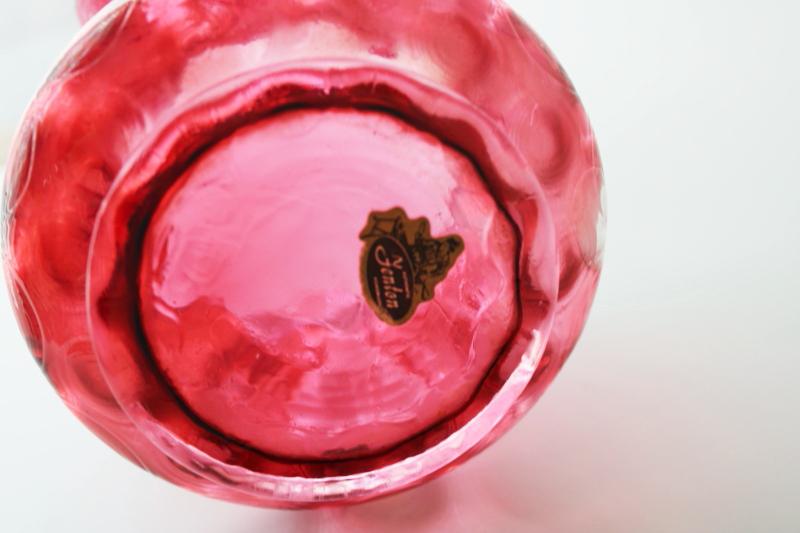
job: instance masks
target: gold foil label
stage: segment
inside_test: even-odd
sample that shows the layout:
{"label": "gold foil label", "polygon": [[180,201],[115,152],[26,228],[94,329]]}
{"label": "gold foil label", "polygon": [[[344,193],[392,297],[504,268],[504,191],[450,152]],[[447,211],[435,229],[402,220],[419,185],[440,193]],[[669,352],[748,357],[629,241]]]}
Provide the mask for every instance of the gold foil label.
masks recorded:
{"label": "gold foil label", "polygon": [[436,285],[443,281],[464,249],[463,239],[457,235],[435,238],[431,236],[429,222],[426,218],[410,219],[402,208],[396,208],[383,212],[372,212],[360,238],[365,243],[361,259],[361,282],[364,296],[379,318],[390,325],[401,325],[411,319],[419,305],[434,298]]}

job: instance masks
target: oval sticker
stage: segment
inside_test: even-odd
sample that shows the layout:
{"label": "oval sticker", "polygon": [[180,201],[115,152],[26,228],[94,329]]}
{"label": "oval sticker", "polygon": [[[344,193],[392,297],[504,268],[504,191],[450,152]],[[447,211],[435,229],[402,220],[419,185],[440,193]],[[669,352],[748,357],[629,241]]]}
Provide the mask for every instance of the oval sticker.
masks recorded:
{"label": "oval sticker", "polygon": [[370,213],[367,225],[359,236],[365,243],[361,261],[361,280],[365,298],[381,320],[392,325],[400,325],[410,320],[419,305],[434,298],[436,285],[443,281],[464,249],[463,240],[457,234],[437,239],[431,236],[429,222],[426,218],[410,219],[402,208],[395,208],[388,211]]}
{"label": "oval sticker", "polygon": [[393,323],[402,323],[408,319],[413,309],[414,277],[411,261],[402,245],[392,237],[379,237],[373,241],[367,252],[365,273],[370,299],[381,312],[389,315]]}

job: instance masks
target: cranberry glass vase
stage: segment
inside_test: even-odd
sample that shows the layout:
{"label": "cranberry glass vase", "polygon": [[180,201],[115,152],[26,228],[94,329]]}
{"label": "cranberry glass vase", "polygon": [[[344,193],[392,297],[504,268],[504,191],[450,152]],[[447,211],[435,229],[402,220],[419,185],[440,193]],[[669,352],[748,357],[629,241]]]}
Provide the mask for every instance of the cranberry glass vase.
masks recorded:
{"label": "cranberry glass vase", "polygon": [[[18,133],[8,166],[3,216],[4,262],[17,315],[36,360],[72,411],[93,431],[131,461],[176,484],[216,497],[249,504],[291,507],[361,501],[414,486],[484,449],[524,413],[553,379],[577,340],[594,294],[600,268],[601,170],[593,136],[577,96],[554,59],[530,29],[497,0],[134,0],[113,2],[94,15],[36,96]],[[86,17],[105,2],[81,2]]]}

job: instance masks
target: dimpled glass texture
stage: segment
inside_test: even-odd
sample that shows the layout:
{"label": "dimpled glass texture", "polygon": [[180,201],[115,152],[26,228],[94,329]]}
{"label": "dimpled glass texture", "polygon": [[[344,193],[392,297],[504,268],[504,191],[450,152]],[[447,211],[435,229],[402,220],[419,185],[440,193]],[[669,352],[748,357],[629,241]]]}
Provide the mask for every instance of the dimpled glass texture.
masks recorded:
{"label": "dimpled glass texture", "polygon": [[[535,402],[562,366],[583,328],[599,277],[603,218],[601,168],[593,136],[579,101],[559,65],[531,30],[497,0],[135,0],[106,2],[79,2],[79,13],[89,21],[36,96],[17,135],[7,169],[3,214],[4,264],[19,324],[39,365],[72,411],[103,440],[136,464],[169,481],[213,497],[255,505],[291,507],[358,502],[412,487],[471,457],[499,437]],[[387,323],[368,302],[361,275],[362,233],[372,213],[398,208],[427,227],[432,237],[458,236],[463,246],[446,273],[404,323]]]}

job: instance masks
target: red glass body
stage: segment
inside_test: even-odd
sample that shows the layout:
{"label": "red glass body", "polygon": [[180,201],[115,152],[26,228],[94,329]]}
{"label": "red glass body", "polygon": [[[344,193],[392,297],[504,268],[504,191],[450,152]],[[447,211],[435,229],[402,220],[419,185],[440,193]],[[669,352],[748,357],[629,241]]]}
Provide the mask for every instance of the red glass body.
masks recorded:
{"label": "red glass body", "polygon": [[[600,269],[601,171],[595,144],[582,108],[562,71],[533,33],[502,5],[488,0],[271,2],[240,0],[222,2],[145,0],[113,3],[90,21],[35,99],[18,136],[9,167],[5,205],[5,266],[21,326],[39,363],[72,410],[101,437],[133,461],[168,480],[215,497],[259,505],[292,506],[361,501],[416,485],[483,449],[529,408],[556,374],[577,340],[594,293]],[[427,223],[433,236],[458,235],[464,248],[428,299],[402,324],[387,323],[368,304],[359,274],[363,245],[358,236],[372,212],[398,208]],[[105,2],[86,6],[86,15]]]}

